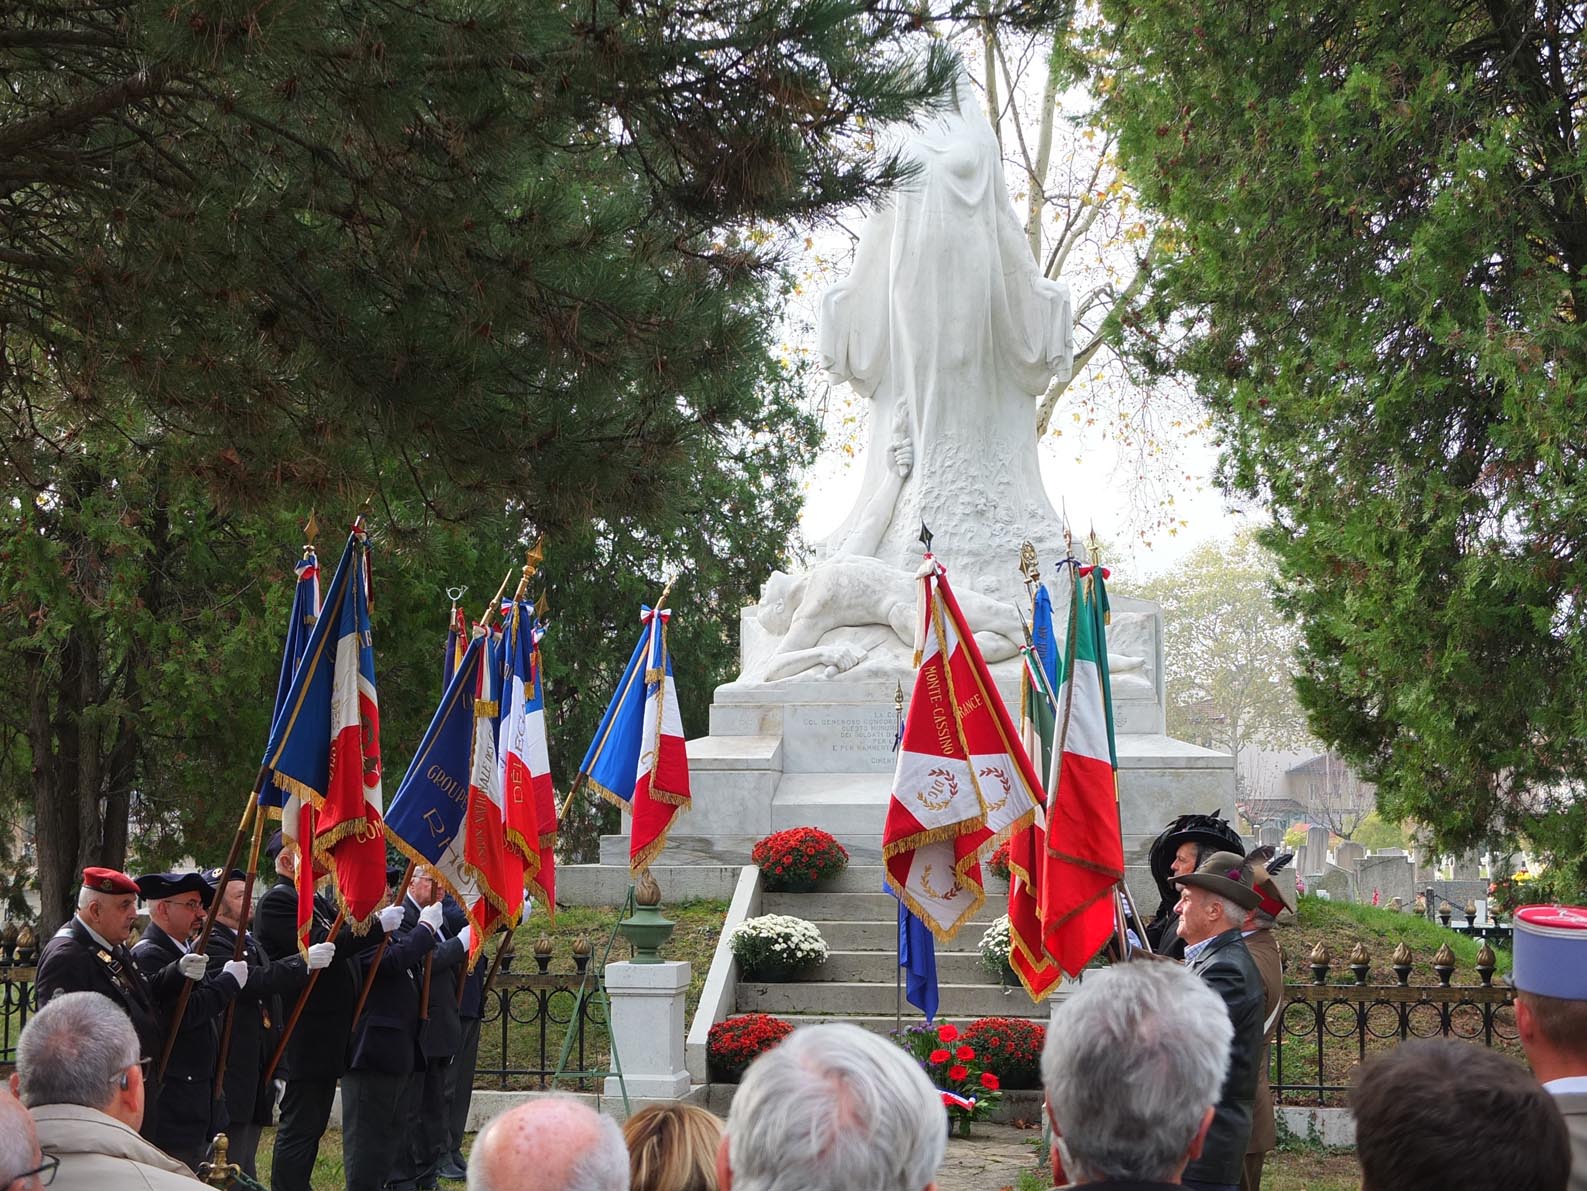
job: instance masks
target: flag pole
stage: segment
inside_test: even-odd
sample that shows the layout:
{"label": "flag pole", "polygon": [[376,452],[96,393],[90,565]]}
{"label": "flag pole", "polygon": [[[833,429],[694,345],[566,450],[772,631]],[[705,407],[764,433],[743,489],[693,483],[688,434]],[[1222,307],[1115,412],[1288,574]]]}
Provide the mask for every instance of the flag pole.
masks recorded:
{"label": "flag pole", "polygon": [[[156,1081],[163,1080],[195,981],[183,979],[157,1066]],[[260,774],[250,795],[228,852],[225,867],[228,872],[235,865],[244,840],[256,814],[258,794],[270,770],[261,768]],[[218,908],[218,898],[211,898],[202,928],[193,950],[202,954],[210,935]]]}
{"label": "flag pole", "polygon": [[[263,832],[266,816],[256,811],[250,858],[245,877],[241,913],[233,948],[233,962],[244,961],[247,930],[246,918],[250,913],[252,897],[263,839]],[[233,997],[228,1003],[220,1037],[215,1081],[213,1087],[213,1099],[221,1099],[224,1093],[224,1078],[227,1065],[235,1018],[237,998]],[[213,899],[217,905],[229,885],[231,869],[222,870]]]}
{"label": "flag pole", "polygon": [[[895,929],[895,1031],[902,1031],[902,978],[903,964],[900,946],[900,932]],[[895,753],[901,748],[904,699],[900,680],[896,685],[893,701],[895,713],[895,734],[893,749]],[[899,908],[901,912],[907,912],[907,908],[900,901]]]}
{"label": "flag pole", "polygon": [[[1125,879],[1121,877],[1115,889],[1116,916],[1119,953],[1122,959],[1129,960],[1131,955],[1127,940],[1127,919],[1133,916],[1143,947],[1146,943],[1145,926]],[[1087,540],[1087,555],[1094,571],[1101,568],[1101,544],[1092,527]],[[1102,683],[1106,720],[1109,730],[1110,753],[1113,745],[1112,735],[1113,713],[1110,682]],[[1123,838],[1122,812],[1118,789],[1117,764],[1115,756],[1112,776],[1115,808],[1121,839]],[[1103,645],[1100,671],[1106,676],[1107,670],[1105,634],[1099,631],[1095,636]],[[1093,604],[1093,615],[1098,615]]]}
{"label": "flag pole", "polygon": [[[309,978],[283,1030],[282,1036],[264,1072],[263,1083],[268,1085],[284,1053],[290,1038],[304,1011],[307,1001],[321,973],[321,969],[309,972]],[[334,942],[345,921],[345,908],[340,908],[329,928],[326,941]]]}
{"label": "flag pole", "polygon": [[[354,1011],[351,1021],[352,1026],[356,1026],[372,989],[373,983],[389,941],[391,932],[385,932],[377,945],[368,967]],[[416,869],[416,861],[410,858],[391,904],[399,905],[406,895]]]}

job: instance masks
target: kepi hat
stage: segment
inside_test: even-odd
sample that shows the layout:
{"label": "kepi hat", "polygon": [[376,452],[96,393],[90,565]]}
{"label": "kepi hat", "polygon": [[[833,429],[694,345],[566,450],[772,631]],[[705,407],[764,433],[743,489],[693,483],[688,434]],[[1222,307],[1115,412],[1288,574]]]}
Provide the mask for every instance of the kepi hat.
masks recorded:
{"label": "kepi hat", "polygon": [[1513,963],[1510,983],[1519,991],[1566,1000],[1587,1001],[1587,907],[1551,905],[1530,905],[1516,909],[1513,916]]}
{"label": "kepi hat", "polygon": [[1254,909],[1260,906],[1263,897],[1253,886],[1254,867],[1239,854],[1225,851],[1211,854],[1195,872],[1171,878],[1172,883],[1181,886],[1192,886],[1205,889],[1233,901],[1243,909]]}

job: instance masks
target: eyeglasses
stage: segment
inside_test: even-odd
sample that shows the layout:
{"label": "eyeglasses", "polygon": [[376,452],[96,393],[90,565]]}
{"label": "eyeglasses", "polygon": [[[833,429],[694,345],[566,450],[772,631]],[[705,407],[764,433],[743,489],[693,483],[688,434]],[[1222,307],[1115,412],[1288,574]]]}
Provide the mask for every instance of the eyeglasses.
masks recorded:
{"label": "eyeglasses", "polygon": [[195,899],[188,901],[183,901],[172,903],[177,908],[184,909],[193,912],[197,912],[203,908],[202,902]]}
{"label": "eyeglasses", "polygon": [[42,1164],[32,1169],[23,1171],[14,1178],[19,1182],[37,1175],[40,1186],[47,1186],[51,1185],[56,1174],[60,1161],[59,1157],[44,1153]]}

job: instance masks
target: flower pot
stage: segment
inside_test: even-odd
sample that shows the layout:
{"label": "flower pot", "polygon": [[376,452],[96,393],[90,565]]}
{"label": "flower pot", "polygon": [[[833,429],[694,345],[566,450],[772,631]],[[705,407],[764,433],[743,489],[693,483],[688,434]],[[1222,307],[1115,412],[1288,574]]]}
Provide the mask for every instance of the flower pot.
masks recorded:
{"label": "flower pot", "polygon": [[783,983],[801,980],[812,965],[805,963],[773,962],[768,961],[746,970],[744,975],[747,980],[769,983]]}
{"label": "flower pot", "polygon": [[970,1138],[973,1121],[969,1116],[961,1116],[957,1123],[957,1128],[958,1136],[962,1138]]}
{"label": "flower pot", "polygon": [[818,879],[795,879],[777,878],[766,882],[767,891],[772,892],[795,893],[807,893],[815,891],[821,883]]}

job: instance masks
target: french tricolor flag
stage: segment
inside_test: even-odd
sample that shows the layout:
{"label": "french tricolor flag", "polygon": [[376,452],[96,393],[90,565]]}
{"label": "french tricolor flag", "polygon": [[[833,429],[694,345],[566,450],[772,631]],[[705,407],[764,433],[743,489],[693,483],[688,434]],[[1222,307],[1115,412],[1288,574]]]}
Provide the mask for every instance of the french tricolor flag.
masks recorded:
{"label": "french tricolor flag", "polygon": [[338,899],[357,930],[365,930],[385,892],[385,853],[378,700],[369,613],[368,538],[361,519],[353,527],[267,746],[265,764],[274,771],[274,782],[284,793],[314,807],[312,857],[334,875]]}
{"label": "french tricolor flag", "polygon": [[556,806],[550,771],[543,702],[540,684],[538,645],[542,632],[535,622],[533,605],[522,600],[504,606],[505,677],[503,682],[499,766],[504,802],[504,824],[507,848],[518,858],[524,891],[537,898],[554,918],[554,848],[556,837]]}
{"label": "french tricolor flag", "polygon": [[498,760],[497,739],[501,695],[500,638],[493,629],[475,628],[484,638],[485,657],[480,667],[474,706],[474,732],[464,826],[464,861],[486,903],[482,909],[483,927],[481,936],[498,922],[517,923],[522,913],[522,860],[509,845],[504,804],[503,769]]}
{"label": "french tricolor flag", "polygon": [[647,632],[644,706],[639,755],[631,804],[631,873],[637,878],[664,848],[666,836],[679,809],[690,804],[690,783],[685,741],[666,636],[670,610],[645,608],[641,616]]}

